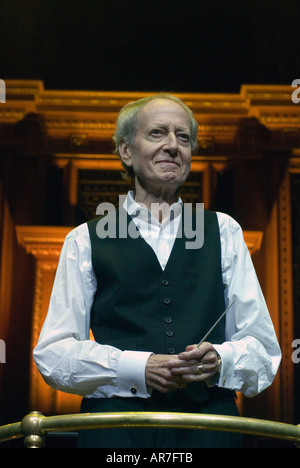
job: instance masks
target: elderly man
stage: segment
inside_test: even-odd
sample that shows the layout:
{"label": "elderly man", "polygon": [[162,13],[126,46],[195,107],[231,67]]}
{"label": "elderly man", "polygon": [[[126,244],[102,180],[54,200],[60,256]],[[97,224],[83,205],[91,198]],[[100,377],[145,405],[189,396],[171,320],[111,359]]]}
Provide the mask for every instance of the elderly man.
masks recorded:
{"label": "elderly man", "polygon": [[[235,391],[240,391],[252,398],[272,383],[280,363],[281,354],[270,317],[239,225],[228,215],[204,210],[204,242],[201,248],[187,248],[184,221],[185,207],[179,196],[179,189],[189,175],[192,153],[197,143],[197,124],[190,109],[180,100],[168,94],[159,94],[128,104],[120,112],[115,135],[116,149],[127,172],[134,182],[135,190],[128,193],[123,205],[118,210],[118,215],[111,218],[116,225],[116,236],[99,235],[99,222],[110,218],[95,219],[76,228],[67,236],[62,251],[46,320],[33,357],[46,382],[58,390],[83,395],[82,412],[139,411],[167,411],[238,415],[235,403]],[[79,437],[79,447],[140,447],[145,448],[240,447],[240,438],[233,434],[194,430],[121,428],[104,430],[82,431]],[[200,347],[196,345],[229,304],[231,308]],[[133,222],[138,235],[119,235],[121,217],[128,225]],[[96,341],[89,340],[90,326]]]}

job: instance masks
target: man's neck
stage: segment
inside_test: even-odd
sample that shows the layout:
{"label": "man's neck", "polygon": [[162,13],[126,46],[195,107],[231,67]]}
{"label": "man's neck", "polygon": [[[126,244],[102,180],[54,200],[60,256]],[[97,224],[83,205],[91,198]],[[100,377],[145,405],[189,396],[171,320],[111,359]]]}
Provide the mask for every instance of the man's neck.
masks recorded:
{"label": "man's neck", "polygon": [[160,188],[156,190],[146,191],[140,184],[136,184],[135,196],[134,198],[136,203],[141,204],[147,207],[154,217],[161,223],[169,216],[170,212],[170,206],[174,203],[178,201],[178,190],[172,192],[169,190],[164,191]]}

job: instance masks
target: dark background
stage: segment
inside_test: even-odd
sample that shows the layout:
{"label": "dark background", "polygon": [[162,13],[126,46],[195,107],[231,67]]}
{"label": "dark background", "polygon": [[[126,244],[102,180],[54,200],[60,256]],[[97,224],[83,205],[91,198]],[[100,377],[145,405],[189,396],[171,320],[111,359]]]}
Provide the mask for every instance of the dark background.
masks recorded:
{"label": "dark background", "polygon": [[106,90],[196,92],[239,92],[241,84],[289,84],[296,78],[300,78],[300,0],[102,0],[2,0],[0,7],[0,78],[5,79],[42,79],[46,89]]}

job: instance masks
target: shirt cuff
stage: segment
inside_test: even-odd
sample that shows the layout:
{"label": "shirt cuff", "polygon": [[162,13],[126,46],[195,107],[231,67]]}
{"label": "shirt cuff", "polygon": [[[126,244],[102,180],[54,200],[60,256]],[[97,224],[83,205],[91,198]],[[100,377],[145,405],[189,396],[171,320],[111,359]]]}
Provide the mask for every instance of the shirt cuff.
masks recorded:
{"label": "shirt cuff", "polygon": [[[223,345],[213,345],[214,348],[220,356],[222,361],[221,366],[220,373],[218,377],[218,380],[214,382],[217,386],[229,389],[234,389],[234,355],[231,348],[227,347],[225,342]],[[209,386],[214,386],[212,381]]]}
{"label": "shirt cuff", "polygon": [[150,395],[147,389],[145,379],[145,369],[147,361],[152,352],[130,351],[125,350],[122,353],[117,366],[117,373],[119,396],[124,397],[131,397],[148,398]]}

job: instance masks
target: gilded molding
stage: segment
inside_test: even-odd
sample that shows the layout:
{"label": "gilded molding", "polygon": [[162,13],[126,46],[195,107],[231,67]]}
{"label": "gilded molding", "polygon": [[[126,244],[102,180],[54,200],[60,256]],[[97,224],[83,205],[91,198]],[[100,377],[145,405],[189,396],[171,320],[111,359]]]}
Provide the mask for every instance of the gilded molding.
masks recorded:
{"label": "gilded molding", "polygon": [[[0,120],[20,120],[28,111],[44,114],[46,127],[51,130],[76,130],[105,131],[109,133],[114,132],[116,116],[121,107],[130,101],[153,94],[153,92],[122,92],[45,90],[43,81],[17,80],[6,80],[7,98],[7,103],[0,107]],[[300,107],[292,102],[292,96],[293,88],[289,85],[243,85],[238,94],[223,93],[174,93],[188,104],[192,108],[199,123],[199,132],[221,132],[232,133],[236,131],[236,126],[239,119],[255,115],[263,123],[268,126],[283,124],[299,124],[300,118]],[[232,119],[232,123],[228,123],[228,119]]]}

